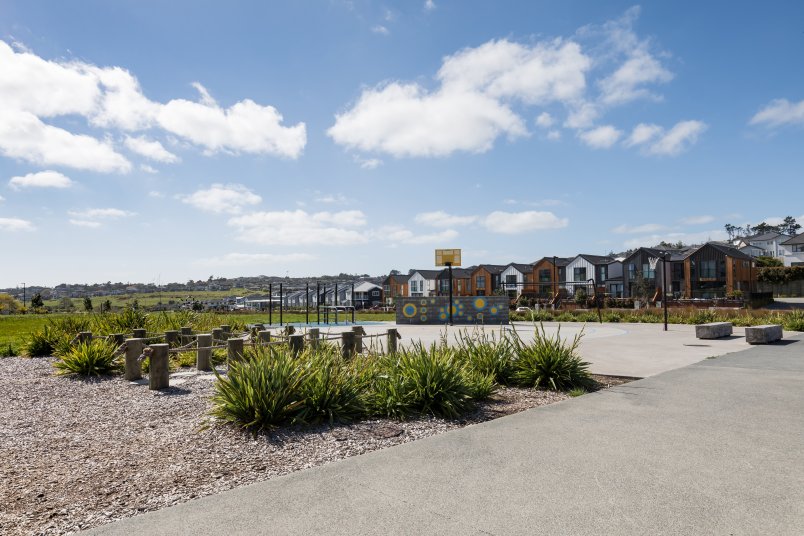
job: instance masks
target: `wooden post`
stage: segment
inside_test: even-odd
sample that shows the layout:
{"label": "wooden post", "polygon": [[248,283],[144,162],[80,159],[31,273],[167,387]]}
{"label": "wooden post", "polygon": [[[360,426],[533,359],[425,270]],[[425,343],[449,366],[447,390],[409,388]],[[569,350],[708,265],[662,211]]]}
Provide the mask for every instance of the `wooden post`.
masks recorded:
{"label": "wooden post", "polygon": [[143,349],[143,339],[135,338],[126,339],[125,366],[124,379],[130,381],[137,380],[142,377],[141,364],[139,357],[142,353]]}
{"label": "wooden post", "polygon": [[264,330],[265,330],[265,325],[261,323],[256,323],[254,326],[254,327],[258,332]]}
{"label": "wooden post", "polygon": [[243,339],[237,338],[232,339],[227,339],[227,355],[228,361],[239,361],[243,359],[244,351],[244,343]]}
{"label": "wooden post", "polygon": [[110,336],[116,347],[118,347],[123,344],[126,340],[126,336],[125,335],[120,333],[116,333],[111,335]]}
{"label": "wooden post", "polygon": [[316,350],[319,346],[320,340],[319,341],[320,335],[320,330],[317,328],[311,328],[308,332],[309,343],[312,349]]}
{"label": "wooden post", "polygon": [[265,343],[269,343],[271,340],[271,332],[267,330],[261,330],[257,332],[259,342],[264,344]]}
{"label": "wooden post", "polygon": [[289,346],[292,356],[297,357],[303,351],[304,345],[304,336],[300,334],[298,335],[289,335]]}
{"label": "wooden post", "polygon": [[169,347],[177,347],[179,339],[179,332],[174,330],[165,331],[165,343],[169,345]]}
{"label": "wooden post", "polygon": [[149,390],[161,390],[169,387],[168,348],[168,344],[154,344],[149,346],[152,351],[149,360]]}
{"label": "wooden post", "polygon": [[[220,327],[223,331],[224,332],[228,334],[231,334],[231,326],[229,325],[221,325]],[[228,337],[227,338],[228,340]]]}
{"label": "wooden post", "polygon": [[137,338],[144,339],[147,337],[147,333],[146,329],[142,328],[138,328],[133,330],[133,338]]}
{"label": "wooden post", "polygon": [[197,359],[196,366],[198,371],[207,371],[211,370],[211,361],[212,349],[210,348],[212,345],[212,334],[199,334],[197,337]]}
{"label": "wooden post", "polygon": [[387,334],[387,348],[389,354],[396,354],[398,346],[397,347],[398,335],[397,329],[393,328],[389,328]]}
{"label": "wooden post", "polygon": [[346,331],[341,333],[342,343],[342,357],[345,359],[350,359],[354,355],[355,351],[355,333],[351,331]]}
{"label": "wooden post", "polygon": [[181,345],[184,346],[190,343],[192,339],[193,332],[191,327],[181,327],[179,331],[181,341]]}
{"label": "wooden post", "polygon": [[355,353],[363,353],[363,334],[365,334],[365,330],[360,326],[353,326],[352,330],[355,335],[354,340],[355,338]]}
{"label": "wooden post", "polygon": [[78,343],[90,343],[92,339],[92,333],[88,331],[86,332],[80,332],[78,335]]}
{"label": "wooden post", "polygon": [[225,340],[223,334],[223,330],[219,328],[215,328],[212,331],[213,344],[214,346],[216,340],[217,341]]}

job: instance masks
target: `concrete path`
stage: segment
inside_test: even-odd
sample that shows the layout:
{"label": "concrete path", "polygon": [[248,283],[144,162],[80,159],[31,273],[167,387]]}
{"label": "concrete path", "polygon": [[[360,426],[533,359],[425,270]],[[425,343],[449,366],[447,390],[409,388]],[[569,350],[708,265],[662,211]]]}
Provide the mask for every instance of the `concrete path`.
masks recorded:
{"label": "concrete path", "polygon": [[804,534],[804,344],[801,336],[781,344],[752,348],[600,392],[227,492],[96,529],[91,534],[300,534],[536,534],[799,535]]}

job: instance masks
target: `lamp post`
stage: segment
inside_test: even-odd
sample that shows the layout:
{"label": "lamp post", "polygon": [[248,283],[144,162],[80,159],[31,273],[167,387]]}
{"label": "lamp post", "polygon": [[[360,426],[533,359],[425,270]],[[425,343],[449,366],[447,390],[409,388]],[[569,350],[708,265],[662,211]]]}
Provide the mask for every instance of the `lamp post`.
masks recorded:
{"label": "lamp post", "polygon": [[448,304],[449,312],[449,325],[452,326],[453,324],[453,283],[452,266],[452,262],[445,263],[448,268],[449,286],[449,306]]}
{"label": "lamp post", "polygon": [[23,308],[25,308],[26,304],[26,283],[22,282],[23,288]]}
{"label": "lamp post", "polygon": [[668,301],[667,292],[667,258],[670,252],[665,251],[661,252],[662,266],[662,297],[664,313],[664,331],[668,331],[668,308],[667,299]]}
{"label": "lamp post", "polygon": [[554,299],[557,293],[558,285],[558,278],[557,261],[557,257],[553,256],[553,288],[554,296],[553,294]]}

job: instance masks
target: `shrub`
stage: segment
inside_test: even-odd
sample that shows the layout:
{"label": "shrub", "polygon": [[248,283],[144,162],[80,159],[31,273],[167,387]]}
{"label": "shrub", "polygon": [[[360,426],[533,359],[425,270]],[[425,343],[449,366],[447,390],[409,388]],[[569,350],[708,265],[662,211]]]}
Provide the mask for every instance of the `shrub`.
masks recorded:
{"label": "shrub", "polygon": [[694,324],[702,324],[714,322],[716,320],[716,316],[714,312],[710,311],[697,311],[689,317],[689,323]]}
{"label": "shrub", "polygon": [[493,334],[489,335],[484,332],[477,333],[474,337],[469,335],[466,331],[461,331],[456,338],[458,343],[455,349],[455,357],[469,369],[477,373],[482,377],[491,377],[493,382],[505,385],[510,383],[512,371],[512,352],[510,339],[502,334],[498,341]]}
{"label": "shrub", "polygon": [[115,354],[116,348],[112,342],[100,339],[78,343],[62,354],[54,364],[59,374],[75,374],[85,376],[98,376],[112,373],[119,369],[120,361]]}
{"label": "shrub", "polygon": [[608,312],[603,315],[603,318],[604,322],[615,323],[619,323],[621,320],[620,315],[614,312]]}
{"label": "shrub", "polygon": [[215,373],[218,378],[212,398],[213,406],[212,415],[225,421],[235,423],[247,429],[268,430],[292,420],[303,406],[301,388],[306,379],[305,372],[298,361],[285,351],[268,350],[258,347],[253,350],[249,350],[242,361],[231,362],[227,377],[222,377]]}
{"label": "shrub", "polygon": [[575,388],[592,389],[595,383],[588,371],[589,363],[582,361],[576,353],[584,332],[575,336],[572,342],[565,341],[560,334],[560,327],[554,336],[547,336],[544,327],[541,325],[535,329],[533,342],[526,343],[515,333],[513,344],[515,355],[513,379],[523,387],[544,388],[564,391]]}
{"label": "shrub", "polygon": [[5,345],[0,346],[0,358],[9,357],[14,357],[18,355],[18,353],[15,347],[12,343],[8,343]]}
{"label": "shrub", "polygon": [[304,362],[304,381],[301,386],[303,405],[295,419],[307,423],[330,422],[349,422],[357,419],[365,414],[365,406],[363,398],[364,380],[357,369],[359,360],[354,360],[348,364],[344,363],[337,350],[312,352],[308,350],[299,359]]}
{"label": "shrub", "polygon": [[786,314],[783,323],[784,329],[791,331],[804,331],[804,312],[800,311],[796,311]]}
{"label": "shrub", "polygon": [[474,378],[468,378],[467,373],[448,348],[433,344],[429,349],[420,344],[416,344],[410,349],[385,358],[371,394],[370,403],[373,410],[378,414],[403,419],[413,414],[430,414],[454,419],[474,406],[473,396],[477,387],[472,382]]}

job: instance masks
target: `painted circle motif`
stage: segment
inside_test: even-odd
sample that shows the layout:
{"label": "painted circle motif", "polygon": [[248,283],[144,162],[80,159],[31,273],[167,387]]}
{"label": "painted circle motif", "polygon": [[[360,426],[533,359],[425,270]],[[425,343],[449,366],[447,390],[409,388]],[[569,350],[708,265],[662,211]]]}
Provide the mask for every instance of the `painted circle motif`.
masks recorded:
{"label": "painted circle motif", "polygon": [[417,315],[417,309],[415,305],[411,303],[408,303],[403,307],[402,311],[403,315],[407,318],[411,318]]}
{"label": "painted circle motif", "polygon": [[493,307],[490,309],[490,313],[492,314],[496,314],[498,313],[498,309],[497,307]]}
{"label": "painted circle motif", "polygon": [[483,298],[478,298],[473,301],[473,305],[476,310],[482,310],[486,307],[487,303],[485,299]]}

